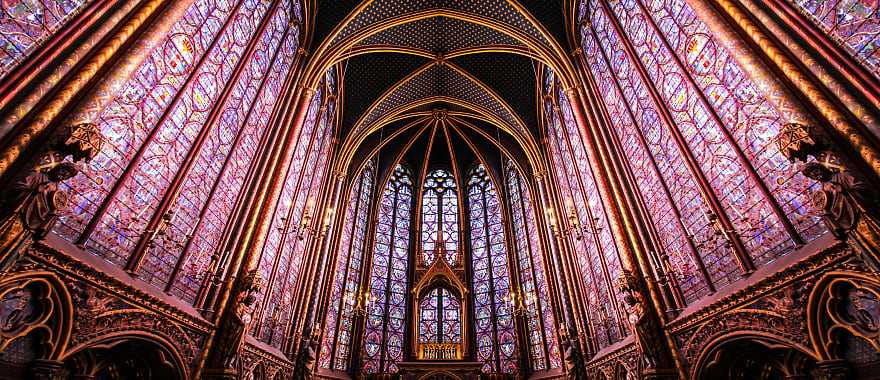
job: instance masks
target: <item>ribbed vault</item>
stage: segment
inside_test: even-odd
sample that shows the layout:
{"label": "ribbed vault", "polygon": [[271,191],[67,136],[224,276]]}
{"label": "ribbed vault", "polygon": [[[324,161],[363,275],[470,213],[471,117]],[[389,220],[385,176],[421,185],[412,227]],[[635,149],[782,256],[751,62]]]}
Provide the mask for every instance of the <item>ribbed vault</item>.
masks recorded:
{"label": "ribbed vault", "polygon": [[[316,72],[338,64],[343,79],[344,97],[340,139],[345,158],[338,164],[340,170],[347,172],[364,159],[357,156],[372,149],[361,149],[360,145],[374,143],[386,137],[370,138],[371,134],[379,132],[387,136],[393,129],[408,124],[402,120],[430,115],[434,110],[444,110],[470,121],[477,122],[518,145],[529,168],[544,166],[537,153],[541,134],[537,73],[540,66],[551,66],[563,79],[563,83],[577,83],[569,57],[562,47],[566,45],[558,25],[544,26],[539,20],[563,20],[568,12],[564,3],[523,5],[513,0],[472,1],[468,0],[415,0],[375,1],[371,0],[355,5],[341,3],[326,6],[326,11],[335,19],[346,10],[350,11],[332,31],[318,30],[315,51],[307,66],[307,72]],[[323,4],[318,4],[317,13],[320,18]]]}

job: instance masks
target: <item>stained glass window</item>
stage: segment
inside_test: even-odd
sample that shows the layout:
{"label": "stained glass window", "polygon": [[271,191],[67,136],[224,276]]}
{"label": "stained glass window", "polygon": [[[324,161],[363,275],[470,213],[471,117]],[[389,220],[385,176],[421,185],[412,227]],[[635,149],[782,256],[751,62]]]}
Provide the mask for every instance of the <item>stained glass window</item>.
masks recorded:
{"label": "stained glass window", "polygon": [[441,169],[430,171],[425,179],[422,202],[422,224],[421,241],[423,255],[422,259],[424,266],[430,266],[436,258],[436,254],[439,250],[438,244],[442,243],[446,253],[445,259],[450,266],[455,266],[458,262],[459,227],[458,222],[458,198],[455,179],[449,171]]}
{"label": "stained glass window", "polygon": [[320,365],[324,368],[344,371],[348,369],[350,357],[353,328],[353,312],[359,298],[359,287],[361,275],[370,211],[370,198],[376,173],[372,161],[368,161],[366,166],[357,178],[351,190],[342,228],[340,240],[331,300],[325,322],[325,332],[321,350]]}
{"label": "stained glass window", "polygon": [[[610,116],[614,139],[621,148],[639,189],[653,189],[638,195],[648,210],[661,252],[651,253],[658,269],[669,274],[674,287],[683,295],[684,303],[690,303],[741,277],[741,264],[731,247],[731,239],[741,239],[749,261],[761,266],[797,248],[797,241],[810,242],[826,232],[808,206],[811,185],[775,148],[774,139],[781,128],[782,118],[724,48],[714,40],[710,31],[684,0],[633,0],[610,2],[589,0],[581,3],[581,15],[591,18],[581,26],[582,44],[589,72],[597,86]],[[719,217],[729,220],[736,236],[725,238]],[[711,198],[717,199],[722,207],[713,209]]]}
{"label": "stained glass window", "polygon": [[877,75],[880,76],[880,3],[873,1],[834,0],[792,0],[799,10],[805,13],[812,22],[839,43]]}
{"label": "stained glass window", "polygon": [[[321,190],[327,170],[335,118],[330,112],[334,112],[333,97],[323,95],[335,91],[327,84],[331,78],[330,73],[313,98],[294,150],[279,200],[276,206],[274,219],[260,259],[260,270],[268,284],[262,295],[262,304],[255,317],[254,334],[258,339],[277,347],[281,346],[292,321],[294,296],[298,288],[297,281],[301,276],[303,255],[311,239],[315,226],[322,218],[315,217],[316,204],[320,201]],[[303,224],[311,219],[311,225]]]}
{"label": "stained glass window", "polygon": [[366,373],[397,372],[397,363],[403,359],[403,346],[406,311],[406,296],[408,292],[408,285],[407,281],[412,199],[412,178],[410,172],[403,166],[398,164],[386,185],[379,206],[369,285],[372,302],[368,308],[366,319],[363,351],[362,355],[363,363],[362,369]]}
{"label": "stained glass window", "polygon": [[528,339],[531,367],[535,370],[543,370],[551,368],[559,368],[561,364],[559,348],[555,332],[555,319],[551,304],[546,276],[544,270],[544,262],[538,232],[538,227],[530,193],[526,182],[512,161],[506,161],[505,173],[508,189],[511,220],[510,224],[514,238],[516,259],[519,264],[519,276],[523,294],[525,307],[527,311],[526,332]]}
{"label": "stained glass window", "polygon": [[300,14],[299,3],[216,0],[196,0],[130,77],[122,90],[97,112],[96,122],[107,139],[103,151],[83,170],[87,173],[68,182],[72,206],[68,214],[62,216],[54,231],[63,237],[81,244],[85,249],[116,265],[125,266],[142,279],[191,303],[197,303],[197,296],[212,275],[222,275],[228,258],[219,245],[229,233],[228,226],[264,139],[283,84],[290,74],[299,44],[299,24],[291,21]]}
{"label": "stained glass window", "polygon": [[474,308],[474,318],[477,347],[477,360],[484,363],[483,370],[487,372],[514,373],[517,369],[517,346],[515,328],[512,310],[511,285],[501,205],[493,183],[484,167],[480,164],[472,168],[468,182],[468,198],[473,274]]}
{"label": "stained glass window", "polygon": [[419,305],[419,343],[461,343],[461,301],[451,292],[445,288],[439,287],[431,290],[424,296]]}
{"label": "stained glass window", "polygon": [[92,1],[86,0],[33,0],[29,1],[8,1],[0,2],[0,78],[4,77],[17,63],[21,62],[63,26],[67,21],[78,13]]}
{"label": "stained glass window", "polygon": [[586,294],[588,304],[586,308],[591,317],[589,321],[593,326],[598,347],[604,347],[622,339],[628,332],[621,309],[623,296],[615,281],[621,274],[621,262],[620,253],[610,230],[604,204],[599,195],[596,180],[585,146],[566,96],[561,91],[552,73],[548,71],[545,113],[551,162],[565,208],[564,215],[568,216],[567,235],[575,249],[576,261],[581,274],[579,279]]}

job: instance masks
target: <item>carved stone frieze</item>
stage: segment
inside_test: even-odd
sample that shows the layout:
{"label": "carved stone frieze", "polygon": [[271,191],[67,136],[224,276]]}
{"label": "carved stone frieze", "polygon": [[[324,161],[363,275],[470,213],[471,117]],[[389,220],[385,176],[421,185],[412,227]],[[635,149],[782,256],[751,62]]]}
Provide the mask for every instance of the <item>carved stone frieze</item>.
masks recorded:
{"label": "carved stone frieze", "polygon": [[775,273],[769,275],[765,278],[724,296],[708,305],[668,323],[667,327],[674,335],[680,332],[701,324],[725,312],[746,306],[761,298],[773,293],[796,281],[802,281],[837,266],[845,265],[846,261],[852,257],[852,252],[846,248],[846,244],[836,243],[822,251],[805,258]]}
{"label": "carved stone frieze", "polygon": [[121,337],[136,337],[140,339],[164,342],[165,346],[173,347],[176,356],[185,368],[181,368],[186,374],[191,372],[205,344],[211,324],[198,316],[184,311],[147,292],[99,270],[71,256],[56,250],[41,242],[37,242],[27,250],[26,256],[15,265],[14,270],[7,274],[7,279],[34,273],[52,273],[66,284],[72,310],[69,316],[71,326],[60,345],[66,347],[65,352],[73,354],[101,346],[108,340],[118,342]]}
{"label": "carved stone frieze", "polygon": [[71,282],[82,281],[95,287],[105,294],[112,294],[117,296],[132,307],[151,311],[156,313],[200,334],[206,335],[213,328],[211,323],[197,316],[184,311],[153,295],[102,271],[96,269],[88,264],[38,241],[28,252],[28,259],[33,261],[33,264],[24,264],[27,266],[16,270],[37,267],[41,267],[56,271],[72,278]]}
{"label": "carved stone frieze", "polygon": [[608,379],[615,379],[614,375],[619,366],[623,366],[628,369],[630,373],[637,374],[638,363],[640,360],[640,355],[635,344],[631,343],[623,346],[615,350],[593,360],[587,363],[586,370],[587,378],[601,378],[597,375],[600,373]]}

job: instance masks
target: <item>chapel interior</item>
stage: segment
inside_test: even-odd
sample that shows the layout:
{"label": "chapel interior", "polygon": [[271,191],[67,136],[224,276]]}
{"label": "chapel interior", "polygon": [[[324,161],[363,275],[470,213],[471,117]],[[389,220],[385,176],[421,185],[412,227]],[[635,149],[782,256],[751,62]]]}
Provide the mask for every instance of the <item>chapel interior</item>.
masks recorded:
{"label": "chapel interior", "polygon": [[672,380],[676,379],[809,380],[880,379],[880,3],[876,0],[2,0],[0,15],[0,380],[233,379],[256,380]]}

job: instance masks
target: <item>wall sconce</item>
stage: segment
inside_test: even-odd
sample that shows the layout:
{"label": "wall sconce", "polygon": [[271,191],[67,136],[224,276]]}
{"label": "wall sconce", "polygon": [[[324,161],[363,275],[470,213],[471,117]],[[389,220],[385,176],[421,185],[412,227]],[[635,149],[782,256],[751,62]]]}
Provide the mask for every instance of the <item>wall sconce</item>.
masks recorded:
{"label": "wall sconce", "polygon": [[331,207],[326,210],[325,215],[323,222],[323,229],[325,230],[329,229],[335,215],[335,209]]}
{"label": "wall sconce", "polygon": [[166,234],[167,227],[173,223],[176,217],[175,211],[172,209],[168,209],[161,217],[159,223],[154,230],[145,230],[144,233],[149,234],[148,242],[146,247],[153,248],[155,244],[154,242],[157,237],[162,236]]}
{"label": "wall sconce", "polygon": [[297,237],[301,242],[305,237],[307,232],[314,232],[310,230],[311,218],[310,208],[306,208],[303,215],[302,220],[300,224],[297,229]]}

